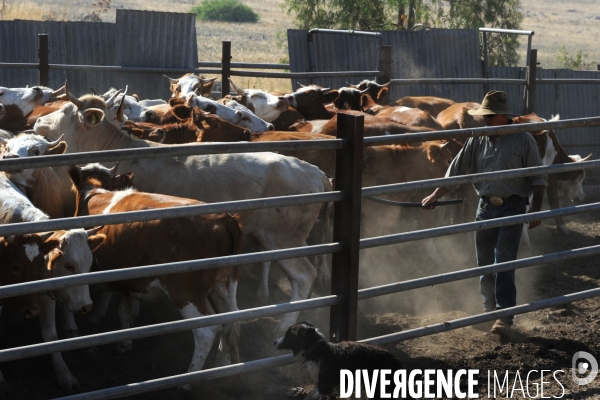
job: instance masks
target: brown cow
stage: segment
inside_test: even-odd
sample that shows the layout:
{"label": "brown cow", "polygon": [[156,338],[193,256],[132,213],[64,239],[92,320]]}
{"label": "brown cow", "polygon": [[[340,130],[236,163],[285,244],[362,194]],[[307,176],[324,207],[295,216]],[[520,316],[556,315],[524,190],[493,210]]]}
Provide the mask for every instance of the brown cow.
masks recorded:
{"label": "brown cow", "polygon": [[391,82],[381,85],[374,81],[370,80],[363,80],[357,85],[348,84],[350,88],[354,88],[360,91],[365,91],[371,98],[375,102],[380,105],[384,105],[386,99],[389,92],[389,87]]}
{"label": "brown cow", "polygon": [[306,120],[325,119],[330,119],[335,115],[334,111],[325,108],[325,104],[331,103],[338,95],[338,91],[327,88],[323,88],[317,85],[310,85],[306,86],[303,86],[293,93],[285,95],[289,102],[290,106],[299,112]]}
{"label": "brown cow", "polygon": [[[107,236],[107,242],[95,253],[99,270],[127,268],[143,265],[175,262],[232,255],[240,252],[243,235],[236,218],[226,213],[111,225],[104,227],[99,231]],[[226,267],[107,283],[111,289],[131,297],[147,300],[156,300],[159,293],[166,294],[175,304],[184,319],[196,318],[220,312],[236,311],[237,268]],[[112,192],[97,188],[99,180],[95,176],[110,173],[96,164],[84,169],[73,167],[68,171],[77,191],[77,215],[93,215],[204,204],[196,200],[152,193],[139,192],[133,189]],[[212,346],[218,327],[194,328],[195,349],[188,371],[193,372],[201,369]],[[221,344],[229,349],[229,362],[238,362],[239,323],[233,323],[224,327],[224,339]],[[127,328],[129,310],[122,308],[122,327]],[[207,297],[212,290],[214,294],[211,299],[216,310],[212,309]]]}
{"label": "brown cow", "polygon": [[457,103],[450,106],[440,112],[436,117],[437,120],[445,130],[473,128],[486,126],[482,116],[475,116],[468,114],[468,110],[474,110],[479,108],[481,104],[470,102],[468,103]]}
{"label": "brown cow", "polygon": [[442,98],[431,96],[406,96],[391,104],[413,108],[418,108],[422,110],[427,111],[435,118],[437,118],[440,112],[444,110],[454,104],[456,103],[449,99]]}

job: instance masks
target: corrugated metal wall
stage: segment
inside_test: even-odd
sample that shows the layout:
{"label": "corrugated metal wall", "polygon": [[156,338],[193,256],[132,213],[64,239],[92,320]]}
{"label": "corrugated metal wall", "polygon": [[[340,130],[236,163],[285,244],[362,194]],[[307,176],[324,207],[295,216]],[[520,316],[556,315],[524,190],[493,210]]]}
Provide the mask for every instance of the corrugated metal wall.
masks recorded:
{"label": "corrugated metal wall", "polygon": [[[147,67],[184,68],[194,69],[197,65],[197,52],[195,22],[195,14],[189,14],[123,10],[117,10],[116,24],[108,23],[76,22],[0,21],[0,62],[16,62],[37,63],[38,33],[49,33],[49,63],[62,64]],[[129,84],[129,94],[136,92],[143,98],[169,98],[168,81],[159,73],[133,73],[86,71],[71,71],[51,70],[49,86],[55,88],[62,86],[67,78],[72,92],[78,96],[89,92],[91,87],[102,93],[113,87],[122,88]],[[39,84],[38,70],[12,69],[0,68],[0,86],[15,87]]]}
{"label": "corrugated metal wall", "polygon": [[[444,77],[482,77],[482,68],[479,53],[479,35],[477,30],[458,30],[435,29],[428,31],[411,32],[407,31],[383,31],[383,45],[392,45],[392,78],[397,79],[407,78]],[[320,33],[310,35],[304,30],[288,30],[288,43],[291,72],[312,72],[377,70],[378,62],[377,47],[380,43],[376,38],[360,36]],[[406,95],[433,95],[452,98],[458,101],[475,101],[483,96],[483,89],[481,85],[432,85],[404,86],[396,85],[391,88],[390,99],[397,99]],[[359,83],[363,78],[332,78],[306,79],[299,81],[304,84],[313,83],[326,87],[338,88],[346,85],[346,82]],[[295,90],[296,82],[292,82]]]}

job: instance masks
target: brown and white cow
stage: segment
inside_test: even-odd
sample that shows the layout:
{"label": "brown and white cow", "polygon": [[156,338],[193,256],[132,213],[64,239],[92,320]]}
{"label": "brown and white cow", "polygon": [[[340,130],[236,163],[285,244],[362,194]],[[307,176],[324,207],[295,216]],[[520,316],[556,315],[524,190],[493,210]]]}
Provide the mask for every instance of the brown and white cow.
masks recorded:
{"label": "brown and white cow", "polygon": [[[290,195],[304,193],[319,193],[331,191],[331,185],[326,175],[316,167],[293,158],[270,153],[244,153],[240,154],[201,155],[153,160],[141,159],[120,162],[119,169],[135,173],[138,188],[142,191],[160,193],[181,197],[200,199],[207,202],[215,202]],[[159,147],[162,145],[132,138],[106,119],[104,110],[98,109],[80,109],[73,104],[67,104],[57,112],[38,119],[35,127],[36,133],[56,139],[64,132],[69,152],[96,151],[114,149]],[[239,219],[246,235],[256,239],[263,249],[268,250],[305,246],[307,238],[319,218],[330,218],[329,214],[320,212],[327,207],[321,204],[243,211],[239,212]],[[307,298],[318,271],[326,268],[325,257],[316,266],[305,257],[277,261],[291,282],[291,302]],[[276,330],[283,331],[295,323],[299,312],[285,314]]]}
{"label": "brown and white cow", "polygon": [[210,96],[214,83],[217,78],[206,79],[201,76],[197,76],[192,73],[188,73],[177,79],[171,78],[165,75],[165,77],[170,81],[170,89],[172,93],[172,97],[185,97],[190,93],[196,93],[197,95]]}
{"label": "brown and white cow", "polygon": [[288,99],[283,96],[277,96],[261,90],[253,89],[243,89],[239,87],[230,79],[229,79],[232,86],[239,96],[237,96],[230,98],[245,106],[257,116],[267,122],[273,122],[279,117],[281,113],[287,110],[290,105]]}
{"label": "brown and white cow", "polygon": [[285,95],[289,102],[291,107],[298,111],[306,120],[326,119],[330,119],[335,115],[335,111],[329,110],[325,108],[325,104],[333,102],[338,96],[338,91],[327,88],[323,88],[317,85],[301,86],[295,93]]}
{"label": "brown and white cow", "polygon": [[[233,255],[240,253],[243,234],[236,217],[223,213],[103,226],[100,232],[107,236],[106,244],[95,253],[98,270],[110,270],[134,267],[143,265],[176,262]],[[106,283],[110,288],[134,299],[155,301],[167,295],[177,307],[184,319],[200,317],[215,314],[208,300],[209,292],[214,290],[217,294],[211,298],[217,312],[230,312],[238,310],[236,300],[237,268],[227,267]],[[108,169],[93,164],[84,168],[72,167],[69,173],[77,192],[77,215],[94,215],[203,204],[196,200],[152,193],[139,192],[134,189],[119,191],[108,191],[98,187],[99,175],[108,175]],[[202,369],[216,335],[218,326],[193,329],[195,347],[188,373]],[[239,322],[224,326],[224,337],[221,348],[229,348],[229,362],[239,363],[238,343],[239,339]],[[129,318],[124,318],[122,328],[128,328]],[[120,310],[120,314],[127,314],[128,310]]]}

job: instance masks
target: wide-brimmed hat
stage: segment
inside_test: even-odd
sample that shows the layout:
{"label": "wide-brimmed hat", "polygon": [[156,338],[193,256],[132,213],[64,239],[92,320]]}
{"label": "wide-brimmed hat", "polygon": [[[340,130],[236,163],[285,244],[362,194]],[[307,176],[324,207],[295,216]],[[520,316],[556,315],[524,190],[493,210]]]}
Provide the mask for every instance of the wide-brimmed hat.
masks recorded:
{"label": "wide-brimmed hat", "polygon": [[506,93],[502,91],[489,91],[485,96],[482,102],[481,107],[475,110],[468,110],[469,115],[479,115],[483,116],[488,115],[504,114],[509,115],[516,115],[511,112],[509,107],[508,100]]}

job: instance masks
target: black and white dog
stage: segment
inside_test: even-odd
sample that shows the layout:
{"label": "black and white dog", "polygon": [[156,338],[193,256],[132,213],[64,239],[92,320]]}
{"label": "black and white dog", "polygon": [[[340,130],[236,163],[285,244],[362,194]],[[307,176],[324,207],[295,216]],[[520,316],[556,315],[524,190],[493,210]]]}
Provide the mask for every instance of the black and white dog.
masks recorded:
{"label": "black and white dog", "polygon": [[[314,390],[306,396],[306,400],[327,398],[340,383],[340,369],[346,369],[351,371],[360,370],[368,370],[371,374],[374,369],[389,369],[393,371],[404,368],[401,362],[385,349],[372,345],[348,341],[337,343],[328,342],[324,336],[312,325],[307,322],[302,322],[289,328],[283,337],[276,340],[273,344],[279,350],[291,350],[297,361],[305,366],[315,386]],[[378,388],[375,393],[380,393]]]}

